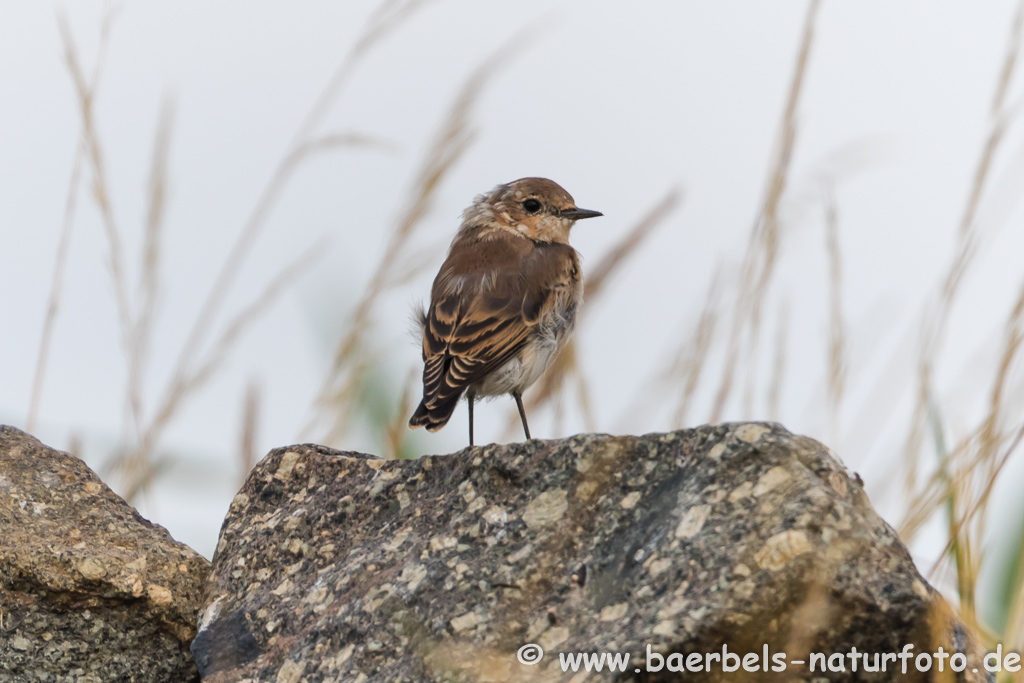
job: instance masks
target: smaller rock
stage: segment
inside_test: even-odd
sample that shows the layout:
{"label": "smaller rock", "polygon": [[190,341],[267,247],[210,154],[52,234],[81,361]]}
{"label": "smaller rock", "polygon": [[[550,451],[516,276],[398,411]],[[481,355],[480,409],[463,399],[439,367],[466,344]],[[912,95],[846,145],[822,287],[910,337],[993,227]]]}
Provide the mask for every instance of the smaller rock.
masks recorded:
{"label": "smaller rock", "polygon": [[48,447],[16,428],[0,426],[0,671],[0,681],[135,681],[149,683],[179,683],[199,680],[198,670],[188,651],[200,605],[200,591],[210,564],[191,549],[174,541],[166,530],[147,521],[112,491],[79,459]]}

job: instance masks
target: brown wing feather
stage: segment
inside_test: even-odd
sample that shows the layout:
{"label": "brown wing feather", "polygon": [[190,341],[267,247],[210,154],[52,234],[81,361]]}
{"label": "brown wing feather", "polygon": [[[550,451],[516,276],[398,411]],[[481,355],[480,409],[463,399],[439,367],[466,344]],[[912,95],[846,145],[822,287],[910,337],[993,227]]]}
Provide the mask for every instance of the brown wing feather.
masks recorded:
{"label": "brown wing feather", "polygon": [[424,388],[423,400],[410,421],[410,426],[426,426],[433,431],[447,422],[456,404],[468,387],[478,382],[516,356],[523,347],[555,288],[562,286],[573,261],[571,248],[566,245],[537,245],[525,239],[512,236],[505,239],[454,245],[435,282],[423,332]]}

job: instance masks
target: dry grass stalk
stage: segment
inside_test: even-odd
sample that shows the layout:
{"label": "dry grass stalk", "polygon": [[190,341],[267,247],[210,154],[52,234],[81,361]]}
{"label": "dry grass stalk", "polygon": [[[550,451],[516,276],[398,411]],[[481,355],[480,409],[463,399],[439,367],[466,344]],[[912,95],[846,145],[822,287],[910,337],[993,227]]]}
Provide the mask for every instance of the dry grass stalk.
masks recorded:
{"label": "dry grass stalk", "polygon": [[128,389],[128,400],[132,407],[130,413],[136,419],[135,428],[136,439],[142,432],[143,407],[142,395],[146,369],[160,289],[160,260],[167,193],[167,181],[172,107],[165,103],[158,124],[151,164],[148,195],[149,199],[139,273],[138,289],[139,294],[138,309],[134,317],[131,345],[129,354]]}
{"label": "dry grass stalk", "polygon": [[956,570],[956,580],[960,611],[972,627],[977,627],[975,587],[979,568],[977,555],[973,551],[972,535],[961,529],[957,529],[957,520],[965,500],[970,498],[969,482],[970,476],[953,476],[945,478],[947,482],[946,495],[946,506],[948,523],[951,530],[949,534],[951,546],[950,551]]}
{"label": "dry grass stalk", "polygon": [[[137,440],[143,429],[143,411],[141,401],[141,375],[151,330],[152,314],[158,291],[158,261],[165,190],[167,152],[169,136],[169,119],[166,107],[158,131],[150,182],[151,197],[140,274],[138,311],[134,310],[128,286],[122,235],[116,221],[104,160],[102,144],[97,130],[94,112],[95,87],[87,81],[66,19],[62,16],[59,23],[65,48],[65,60],[75,88],[82,120],[82,141],[92,173],[94,199],[99,210],[108,244],[110,269],[118,312],[122,345],[127,364],[126,437],[129,430],[133,440]],[[104,55],[112,22],[112,13],[107,12],[102,23],[100,54],[97,58],[97,71]]]}
{"label": "dry grass stalk", "polygon": [[258,437],[257,433],[261,409],[261,393],[260,385],[254,381],[250,381],[245,394],[239,448],[240,477],[239,486],[244,483],[257,460],[257,443]]}
{"label": "dry grass stalk", "polygon": [[[62,228],[58,243],[57,253],[34,376],[26,424],[27,431],[31,432],[35,430],[42,394],[52,335],[59,306],[68,248],[74,223],[80,179],[86,151],[86,132],[83,128],[79,136],[79,143],[76,147],[66,201]],[[99,44],[96,60],[89,80],[84,78],[77,55],[65,17],[61,16],[60,25],[65,46],[65,58],[69,66],[76,65],[78,77],[76,88],[81,102],[88,103],[90,118],[91,107],[105,62],[113,13],[108,4],[101,27]]]}
{"label": "dry grass stalk", "polygon": [[838,445],[841,432],[840,418],[847,371],[845,359],[844,327],[842,301],[842,256],[839,238],[838,208],[834,188],[828,188],[825,197],[826,248],[829,274],[829,316],[827,388],[830,417],[830,426],[831,442]]}
{"label": "dry grass stalk", "polygon": [[1024,436],[1024,425],[1018,427],[1013,435],[1005,428],[1007,384],[1024,343],[1024,285],[1005,325],[1003,348],[995,368],[987,413],[982,423],[950,452],[946,450],[941,421],[936,406],[930,406],[937,450],[940,457],[939,467],[914,496],[903,524],[904,538],[908,538],[945,503],[948,527],[948,541],[940,559],[948,554],[954,565],[961,612],[968,623],[978,624],[975,594],[981,558],[972,539],[982,539],[986,524],[986,512],[995,483]]}
{"label": "dry grass stalk", "polygon": [[395,147],[393,142],[378,137],[356,132],[335,132],[322,135],[301,143],[291,152],[285,163],[290,166],[298,163],[315,154],[329,152],[341,148],[373,148],[393,151]]}
{"label": "dry grass stalk", "polygon": [[324,424],[326,431],[325,443],[337,443],[348,427],[354,403],[365,380],[366,373],[371,364],[366,344],[367,334],[372,326],[372,313],[379,298],[397,282],[410,275],[397,269],[405,262],[411,239],[432,205],[434,196],[442,181],[461,158],[473,139],[471,124],[472,112],[486,85],[509,57],[514,47],[523,43],[524,37],[518,34],[514,39],[505,44],[470,75],[452,105],[417,174],[410,199],[389,238],[385,249],[352,315],[345,334],[336,347],[331,369],[318,394],[314,417],[305,431],[313,429],[318,424]]}
{"label": "dry grass stalk", "polygon": [[942,348],[952,308],[966,273],[972,263],[982,237],[977,219],[978,210],[989,183],[991,169],[1004,137],[1009,120],[1006,98],[1018,61],[1024,24],[1024,0],[1018,2],[990,110],[990,128],[976,165],[971,188],[959,223],[953,259],[942,282],[937,303],[927,315],[922,326],[921,353],[918,370],[918,384],[915,407],[904,449],[907,466],[906,489],[909,494],[915,490],[920,464],[920,453],[928,404],[933,393],[932,382],[935,361]]}
{"label": "dry grass stalk", "polygon": [[84,459],[83,455],[84,451],[83,440],[81,435],[78,431],[74,431],[69,434],[69,441],[67,451],[70,454],[80,459]]}
{"label": "dry grass stalk", "polygon": [[[82,121],[82,141],[92,174],[93,197],[101,217],[109,251],[108,261],[118,314],[122,347],[127,363],[129,381],[126,404],[125,435],[127,440],[129,425],[135,429],[132,433],[136,439],[140,432],[142,419],[140,403],[132,395],[133,371],[138,365],[134,360],[136,356],[135,341],[135,317],[129,296],[121,232],[116,221],[111,198],[101,143],[95,121],[94,108],[95,85],[91,85],[86,78],[66,17],[61,15],[58,20],[65,51],[65,61],[75,89]],[[97,58],[97,65],[101,62],[109,36],[113,14],[108,11],[104,16],[101,28],[100,54]]]}
{"label": "dry grass stalk", "polygon": [[[898,533],[907,543],[935,513],[942,504],[946,502],[948,493],[948,485],[947,478],[951,476],[948,463],[958,462],[969,447],[969,438],[959,442],[948,452],[940,444],[940,440],[936,437],[936,447],[943,461],[947,462],[947,468],[938,468],[913,496],[908,505],[908,510],[898,527]],[[941,431],[938,427],[934,431]]]}
{"label": "dry grass stalk", "polygon": [[998,456],[1010,437],[1006,426],[1008,383],[1012,375],[1012,370],[1018,363],[1024,337],[1024,285],[1022,285],[1017,300],[1004,329],[1004,342],[990,392],[988,414],[979,429],[975,454],[971,461],[967,463],[968,473],[981,475],[980,488],[974,487],[977,492],[972,500],[977,501],[968,514],[973,518],[976,512],[977,527],[976,532],[979,538],[984,528],[991,491],[999,475],[1020,439],[1020,432],[1002,457]]}
{"label": "dry grass stalk", "polygon": [[26,424],[26,429],[30,434],[35,432],[41,401],[53,332],[59,308],[68,249],[73,226],[81,171],[84,153],[83,145],[79,144],[76,149],[65,205],[64,217],[58,244],[51,284],[33,379]]}
{"label": "dry grass stalk", "polygon": [[[122,343],[127,354],[130,350],[132,334],[132,316],[127,284],[121,234],[116,222],[111,201],[102,148],[95,122],[94,109],[94,89],[86,78],[65,15],[59,15],[59,26],[65,50],[65,60],[75,88],[82,120],[82,136],[93,177],[92,189],[95,202],[100,213],[108,243],[109,255],[109,265],[119,318]],[[113,14],[107,11],[102,22],[100,46],[104,46],[108,43]]]}
{"label": "dry grass stalk", "polygon": [[[936,470],[915,494],[899,527],[899,536],[908,539],[912,538],[937,510],[942,505],[948,502],[949,490],[954,483],[961,484],[965,478],[974,476],[978,463],[978,454],[984,451],[978,447],[978,431],[973,432],[959,442],[951,451],[947,451],[941,432],[941,424],[936,424],[934,428],[937,451],[940,455],[940,462],[943,466]],[[986,504],[999,475],[1024,439],[1024,425],[1022,425],[1003,450],[995,465],[985,478],[981,489],[965,516],[958,516],[956,522],[950,526],[952,533],[942,555],[949,551],[962,525],[974,519],[982,506]],[[941,555],[933,571],[942,560]],[[937,417],[934,422],[939,423]]]}
{"label": "dry grass stalk", "polygon": [[[960,466],[959,478],[964,481],[972,481],[980,472],[982,481],[974,487],[975,494],[971,498],[971,505],[961,514],[950,521],[950,539],[942,554],[949,552],[956,539],[963,534],[966,526],[975,521],[974,534],[982,534],[985,526],[985,513],[995,485],[1004,469],[1024,438],[1024,424],[1020,425],[1011,438],[1002,425],[1003,417],[1007,411],[1005,403],[1006,385],[1012,367],[1018,360],[1018,356],[1024,336],[1024,287],[1006,327],[1006,338],[990,394],[988,415],[978,429],[958,450],[964,460],[968,454],[972,457]],[[926,507],[918,516],[922,517],[929,513]],[[945,470],[940,470],[940,475],[945,477]],[[996,457],[1001,448],[1003,452]]]}
{"label": "dry grass stalk", "polygon": [[767,396],[767,407],[769,419],[778,420],[781,414],[780,408],[783,383],[787,364],[787,354],[789,319],[789,306],[784,304],[779,310],[772,370]]}
{"label": "dry grass stalk", "polygon": [[723,373],[711,412],[710,422],[720,421],[731,393],[742,346],[746,341],[749,361],[753,362],[753,351],[758,347],[761,311],[768,286],[774,273],[780,235],[778,212],[780,201],[785,192],[797,130],[796,116],[808,65],[820,0],[811,0],[808,5],[801,42],[794,71],[781,121],[763,203],[751,232],[741,271],[740,288],[731,326]]}
{"label": "dry grass stalk", "polygon": [[[976,614],[976,599],[977,583],[981,568],[981,555],[972,551],[977,544],[971,539],[982,539],[985,528],[985,513],[992,490],[1003,467],[1016,450],[1024,436],[1023,424],[1000,458],[994,470],[988,474],[980,490],[973,477],[974,470],[968,462],[957,473],[947,479],[948,486],[947,505],[948,542],[932,568],[933,575],[948,555],[953,561],[958,595],[960,599],[960,610],[966,621],[980,631],[984,630]],[[1014,642],[1011,634],[1007,642]],[[1007,626],[1013,623],[1012,617]]]}
{"label": "dry grass stalk", "polygon": [[[591,393],[585,373],[579,372],[576,378],[576,398],[583,418],[585,431],[592,433],[597,432],[597,423],[594,411],[593,405],[590,399]],[[555,433],[564,433],[562,424],[563,414],[561,410],[556,413]]]}
{"label": "dry grass stalk", "polygon": [[668,382],[682,387],[678,404],[674,413],[671,424],[677,429],[686,425],[695,393],[707,363],[707,358],[718,322],[722,291],[722,269],[719,265],[713,276],[704,300],[704,305],[692,334],[678,349],[668,372],[661,381]]}

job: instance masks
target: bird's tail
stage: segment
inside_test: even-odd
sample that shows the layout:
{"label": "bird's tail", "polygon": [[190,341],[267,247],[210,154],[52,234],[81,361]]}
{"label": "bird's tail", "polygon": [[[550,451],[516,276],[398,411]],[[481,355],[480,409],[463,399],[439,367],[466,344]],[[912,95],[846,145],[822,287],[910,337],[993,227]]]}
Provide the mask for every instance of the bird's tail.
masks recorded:
{"label": "bird's tail", "polygon": [[428,406],[425,400],[421,402],[409,421],[409,428],[426,427],[428,431],[434,432],[443,427],[450,419],[461,397],[461,392],[442,402]]}

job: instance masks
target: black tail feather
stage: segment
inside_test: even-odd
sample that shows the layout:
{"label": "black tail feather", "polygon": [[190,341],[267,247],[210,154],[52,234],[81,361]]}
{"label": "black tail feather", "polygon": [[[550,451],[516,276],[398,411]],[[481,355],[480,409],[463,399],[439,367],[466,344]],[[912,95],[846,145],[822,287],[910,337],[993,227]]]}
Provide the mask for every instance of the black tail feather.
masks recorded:
{"label": "black tail feather", "polygon": [[431,432],[439,430],[449,421],[462,395],[458,394],[441,403],[429,406],[422,400],[409,421],[409,428],[425,427]]}

